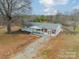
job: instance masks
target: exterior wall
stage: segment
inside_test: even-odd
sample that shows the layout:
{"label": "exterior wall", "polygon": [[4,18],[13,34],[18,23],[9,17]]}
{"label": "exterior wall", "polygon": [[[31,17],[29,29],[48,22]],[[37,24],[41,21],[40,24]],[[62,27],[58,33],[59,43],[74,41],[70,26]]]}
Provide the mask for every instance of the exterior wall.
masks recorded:
{"label": "exterior wall", "polygon": [[[32,34],[33,32],[37,32],[37,34],[40,33],[46,35],[50,36],[48,35],[53,36],[55,36],[59,34],[62,28],[62,25],[61,24],[57,24],[47,23],[33,23],[32,22],[33,26],[37,26],[40,27],[41,31],[40,31],[36,29],[30,29],[30,33],[32,30]],[[46,31],[42,31],[42,29],[48,29]],[[55,33],[52,33],[53,30],[55,30]]]}
{"label": "exterior wall", "polygon": [[56,35],[57,35],[61,32],[62,28],[62,26],[58,26],[57,30],[56,31]]}
{"label": "exterior wall", "polygon": [[[60,33],[62,29],[62,25],[61,24],[57,24],[45,23],[44,24],[42,23],[43,24],[38,23],[34,23],[35,26],[42,27],[42,29],[45,29],[43,28],[47,29],[47,32],[45,32],[43,31],[44,35],[55,36],[56,36]],[[52,30],[56,30],[56,32],[54,33],[52,33]]]}

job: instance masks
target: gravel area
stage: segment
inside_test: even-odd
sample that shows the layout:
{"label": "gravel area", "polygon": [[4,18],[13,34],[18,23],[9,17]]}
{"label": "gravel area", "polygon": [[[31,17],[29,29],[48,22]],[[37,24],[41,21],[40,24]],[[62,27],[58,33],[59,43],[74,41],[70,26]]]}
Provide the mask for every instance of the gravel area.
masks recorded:
{"label": "gravel area", "polygon": [[33,59],[34,55],[35,57],[38,51],[40,47],[41,48],[44,44],[45,43],[49,41],[49,37],[48,36],[44,36],[42,37],[29,45],[22,51],[21,51],[15,55],[11,56],[11,58],[9,59]]}

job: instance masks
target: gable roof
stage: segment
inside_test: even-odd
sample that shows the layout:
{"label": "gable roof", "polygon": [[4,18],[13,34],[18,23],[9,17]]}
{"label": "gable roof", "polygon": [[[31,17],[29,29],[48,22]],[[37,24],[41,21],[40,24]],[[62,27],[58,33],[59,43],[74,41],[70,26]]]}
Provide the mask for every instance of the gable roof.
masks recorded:
{"label": "gable roof", "polygon": [[33,26],[37,26],[41,28],[54,29],[58,29],[56,28],[63,26],[61,24],[57,23],[46,23],[34,22],[30,22]]}

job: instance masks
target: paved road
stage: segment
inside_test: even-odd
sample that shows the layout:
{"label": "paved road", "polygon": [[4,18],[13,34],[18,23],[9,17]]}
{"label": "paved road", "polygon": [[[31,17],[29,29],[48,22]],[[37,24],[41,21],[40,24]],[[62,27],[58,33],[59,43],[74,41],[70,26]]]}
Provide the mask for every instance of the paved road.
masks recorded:
{"label": "paved road", "polygon": [[46,36],[44,36],[42,37],[36,41],[32,43],[29,45],[27,46],[29,47],[27,47],[22,51],[18,53],[14,56],[11,56],[11,59],[33,59],[33,58],[36,54],[38,51],[38,49],[42,47],[42,44],[43,46],[45,42],[49,41],[48,37]]}

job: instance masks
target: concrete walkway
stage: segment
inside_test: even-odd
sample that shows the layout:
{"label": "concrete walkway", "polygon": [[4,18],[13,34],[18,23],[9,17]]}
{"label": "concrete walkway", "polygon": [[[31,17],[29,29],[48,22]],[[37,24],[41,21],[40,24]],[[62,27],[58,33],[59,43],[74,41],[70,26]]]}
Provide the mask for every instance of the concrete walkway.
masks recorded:
{"label": "concrete walkway", "polygon": [[35,57],[37,53],[39,48],[41,48],[44,44],[45,42],[49,41],[48,37],[46,36],[45,36],[41,38],[27,46],[24,50],[18,53],[14,56],[10,56],[12,57],[9,59],[33,59],[34,55]]}

